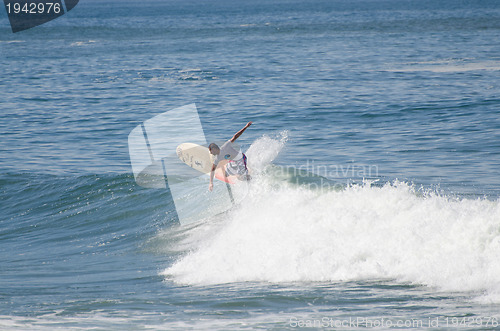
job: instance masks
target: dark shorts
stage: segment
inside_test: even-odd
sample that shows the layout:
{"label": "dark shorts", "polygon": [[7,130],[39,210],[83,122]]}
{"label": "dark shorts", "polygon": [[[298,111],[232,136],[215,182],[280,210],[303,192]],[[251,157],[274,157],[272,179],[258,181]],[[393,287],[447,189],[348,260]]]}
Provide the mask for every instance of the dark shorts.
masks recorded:
{"label": "dark shorts", "polygon": [[243,159],[241,159],[237,161],[231,161],[227,164],[226,169],[226,176],[233,176],[231,175],[238,176],[244,176],[248,175],[247,162],[247,158],[244,153],[242,158]]}

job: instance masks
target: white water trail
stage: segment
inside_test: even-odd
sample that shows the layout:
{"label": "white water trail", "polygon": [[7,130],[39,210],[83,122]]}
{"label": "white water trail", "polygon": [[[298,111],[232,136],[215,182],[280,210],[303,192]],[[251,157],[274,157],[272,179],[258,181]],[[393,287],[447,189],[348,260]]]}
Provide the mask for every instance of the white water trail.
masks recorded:
{"label": "white water trail", "polygon": [[[278,188],[266,174],[257,177],[244,201],[236,208],[224,215],[224,220],[210,236],[201,237],[198,231],[189,251],[162,273],[179,284],[213,284],[248,281],[280,282],[311,281],[341,281],[387,279],[425,285],[443,290],[485,292],[480,300],[500,302],[500,202],[483,199],[473,200],[452,198],[431,193],[417,194],[412,186],[402,182],[388,183],[382,187],[375,187],[369,184],[351,186],[339,191],[311,189],[305,185],[281,184]],[[262,151],[261,140],[249,148],[249,153]],[[269,156],[283,147],[275,139],[276,149],[267,151]]]}

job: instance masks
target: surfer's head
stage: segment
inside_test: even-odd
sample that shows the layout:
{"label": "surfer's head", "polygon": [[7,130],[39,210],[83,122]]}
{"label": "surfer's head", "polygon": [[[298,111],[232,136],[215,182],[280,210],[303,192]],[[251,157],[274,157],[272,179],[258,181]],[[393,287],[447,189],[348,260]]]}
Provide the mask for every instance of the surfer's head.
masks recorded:
{"label": "surfer's head", "polygon": [[214,143],[211,143],[208,148],[211,154],[214,155],[218,155],[220,153],[220,149],[218,145]]}

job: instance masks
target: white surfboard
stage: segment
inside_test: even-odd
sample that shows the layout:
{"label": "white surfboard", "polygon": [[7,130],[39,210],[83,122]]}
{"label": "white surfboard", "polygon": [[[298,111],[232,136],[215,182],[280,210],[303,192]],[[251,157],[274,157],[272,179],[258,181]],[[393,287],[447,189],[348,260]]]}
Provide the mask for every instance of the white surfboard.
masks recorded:
{"label": "white surfboard", "polygon": [[184,143],[177,146],[176,151],[178,158],[183,162],[192,168],[199,171],[203,173],[210,173],[213,163],[214,158],[210,153],[207,147],[192,143]]}
{"label": "white surfboard", "polygon": [[[213,165],[214,157],[209,151],[207,147],[192,143],[182,143],[176,148],[176,152],[179,159],[187,165],[196,170],[206,174],[210,174]],[[227,165],[227,161],[223,161],[219,162],[215,172],[215,178],[230,184],[234,184],[237,180],[236,176],[225,176],[225,166]]]}

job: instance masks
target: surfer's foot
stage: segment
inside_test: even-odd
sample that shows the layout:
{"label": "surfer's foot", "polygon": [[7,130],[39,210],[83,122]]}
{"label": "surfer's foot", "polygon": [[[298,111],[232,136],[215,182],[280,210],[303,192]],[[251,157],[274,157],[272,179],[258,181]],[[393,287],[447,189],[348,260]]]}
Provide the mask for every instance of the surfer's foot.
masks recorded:
{"label": "surfer's foot", "polygon": [[242,175],[238,176],[238,179],[241,181],[249,181],[251,180],[251,176],[247,174],[248,175]]}

